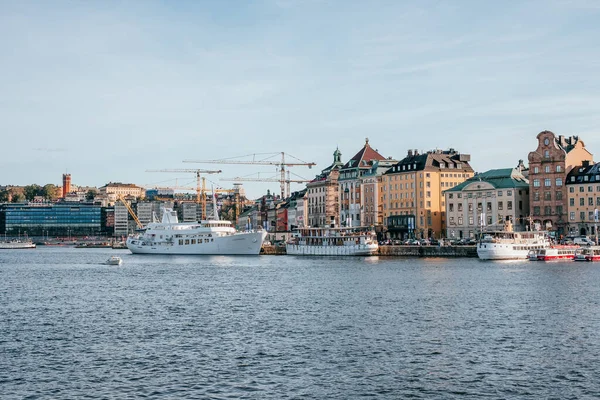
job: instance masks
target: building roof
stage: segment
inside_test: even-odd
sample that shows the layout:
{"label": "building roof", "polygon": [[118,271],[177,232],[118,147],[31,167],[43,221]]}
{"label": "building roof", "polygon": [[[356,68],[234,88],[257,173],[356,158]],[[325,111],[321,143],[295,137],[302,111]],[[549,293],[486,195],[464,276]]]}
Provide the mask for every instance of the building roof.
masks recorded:
{"label": "building roof", "polygon": [[428,169],[448,169],[459,170],[467,172],[474,172],[469,163],[470,159],[470,155],[466,154],[461,154],[453,149],[450,149],[445,151],[439,150],[428,151],[427,153],[420,154],[416,151],[409,150],[408,155],[383,174],[389,174],[418,171]]}
{"label": "building roof", "polygon": [[600,163],[593,164],[591,163],[584,163],[583,165],[577,166],[572,169],[568,174],[566,180],[565,184],[595,183],[600,182]]}
{"label": "building roof", "polygon": [[515,168],[505,168],[503,169],[495,169],[480,173],[456,186],[453,188],[447,190],[444,192],[460,192],[466,187],[476,182],[485,182],[497,189],[529,189],[529,181]]}
{"label": "building roof", "polygon": [[379,153],[369,145],[369,140],[367,137],[365,140],[365,144],[362,149],[343,165],[342,169],[351,169],[355,168],[368,169],[372,166],[372,161],[381,160],[387,159]]}

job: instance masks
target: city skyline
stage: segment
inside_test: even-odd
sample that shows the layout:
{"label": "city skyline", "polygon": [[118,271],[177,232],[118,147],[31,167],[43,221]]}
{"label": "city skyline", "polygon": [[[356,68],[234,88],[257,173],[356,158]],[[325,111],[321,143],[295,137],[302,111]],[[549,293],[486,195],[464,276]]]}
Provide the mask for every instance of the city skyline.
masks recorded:
{"label": "city skyline", "polygon": [[[254,2],[142,2],[120,3],[92,2],[0,2],[1,97],[0,128],[10,147],[0,162],[0,184],[61,184],[62,173],[71,173],[75,185],[102,186],[110,181],[148,185],[177,180],[180,186],[195,182],[194,176],[145,173],[149,169],[178,168],[223,169],[223,174],[206,177],[225,188],[233,184],[218,180],[261,172],[262,176],[276,175],[275,168],[183,163],[184,159],[211,159],[283,151],[305,161],[318,163],[314,168],[294,167],[289,170],[310,180],[332,162],[334,149],[340,148],[344,162],[360,150],[366,137],[382,155],[402,159],[408,150],[454,149],[471,155],[475,171],[516,166],[536,145],[536,135],[545,129],[564,136],[579,135],[593,154],[600,148],[600,104],[598,67],[600,63],[598,18],[600,6],[593,1],[546,1],[491,3],[460,1],[451,3],[423,2],[413,5],[383,1],[372,3],[275,0]],[[279,183],[243,183],[249,198],[257,198],[268,189],[279,194]],[[304,186],[292,184],[292,192]]]}

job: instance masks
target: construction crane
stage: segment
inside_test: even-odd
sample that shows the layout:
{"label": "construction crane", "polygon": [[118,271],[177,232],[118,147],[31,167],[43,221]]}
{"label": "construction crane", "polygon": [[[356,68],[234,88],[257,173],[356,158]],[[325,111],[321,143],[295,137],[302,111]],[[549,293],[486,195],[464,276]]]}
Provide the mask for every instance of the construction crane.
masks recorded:
{"label": "construction crane", "polygon": [[[281,152],[279,153],[256,153],[238,157],[210,160],[184,160],[183,163],[202,163],[225,164],[241,164],[264,165],[272,165],[277,166],[280,173],[280,178],[277,180],[280,184],[282,198],[286,198],[289,194],[289,182],[286,181],[286,168],[293,166],[307,166],[311,168],[316,165],[315,163],[302,161],[293,156],[287,154],[287,156],[292,158],[296,161],[286,162],[286,153]],[[272,160],[271,158],[276,156],[281,154],[281,160]],[[239,158],[247,158],[252,156],[252,160],[239,160]],[[260,159],[255,156],[265,157]],[[286,182],[288,191],[286,192]]]}
{"label": "construction crane", "polygon": [[136,223],[139,229],[143,229],[143,225],[142,224],[133,210],[129,204],[124,198],[121,194],[118,194],[118,198],[126,207],[129,213],[132,217]]}
{"label": "construction crane", "polygon": [[[246,181],[267,182],[281,182],[280,178],[273,177],[265,178],[260,178],[260,173],[256,173],[256,177],[249,176],[230,178],[221,178],[220,181],[225,181],[242,182]],[[289,170],[287,173],[287,178],[285,178],[284,182],[286,186],[288,196],[291,192],[290,183],[306,183],[312,181],[307,179],[291,179]]]}
{"label": "construction crane", "polygon": [[[215,170],[193,169],[162,169],[160,170],[146,170],[146,172],[153,172],[176,173],[182,172],[187,173],[194,173],[196,176],[196,183],[197,181],[196,190],[197,196],[196,201],[198,205],[202,204],[202,214],[201,219],[206,219],[206,204],[205,181],[201,174],[210,174],[221,173],[221,170]],[[201,184],[201,179],[202,177],[202,187]]]}

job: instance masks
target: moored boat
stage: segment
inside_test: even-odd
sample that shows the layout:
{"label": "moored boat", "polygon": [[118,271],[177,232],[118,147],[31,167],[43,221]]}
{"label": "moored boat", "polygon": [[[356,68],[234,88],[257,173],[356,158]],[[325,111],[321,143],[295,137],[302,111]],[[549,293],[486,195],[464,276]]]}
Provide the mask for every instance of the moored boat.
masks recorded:
{"label": "moored boat", "polygon": [[11,241],[1,241],[0,244],[0,249],[27,249],[36,248],[36,244],[29,240],[24,241],[18,240],[15,240]]}
{"label": "moored boat", "polygon": [[366,227],[354,227],[350,228],[301,228],[290,241],[286,242],[286,254],[291,255],[332,256],[367,256],[376,253],[379,247],[376,239],[376,235],[372,228]]}
{"label": "moored boat", "polygon": [[477,244],[477,253],[479,258],[483,260],[508,260],[531,259],[533,251],[550,248],[550,242],[545,231],[524,231],[518,232],[512,230],[512,225],[507,223],[504,230],[498,231],[488,231],[483,233]]}
{"label": "moored boat", "polygon": [[600,261],[600,246],[590,246],[588,247],[582,247],[577,253],[575,257],[575,261]]}
{"label": "moored boat", "polygon": [[149,223],[142,234],[129,236],[126,241],[127,247],[134,254],[176,254],[199,255],[258,255],[266,235],[266,231],[257,231],[237,232],[230,221],[212,220],[205,220],[194,223],[179,223],[176,212],[171,209],[165,209],[161,223]]}
{"label": "moored boat", "polygon": [[574,260],[576,256],[577,251],[580,249],[579,246],[560,246],[552,246],[551,247],[537,250],[537,261],[555,261]]}

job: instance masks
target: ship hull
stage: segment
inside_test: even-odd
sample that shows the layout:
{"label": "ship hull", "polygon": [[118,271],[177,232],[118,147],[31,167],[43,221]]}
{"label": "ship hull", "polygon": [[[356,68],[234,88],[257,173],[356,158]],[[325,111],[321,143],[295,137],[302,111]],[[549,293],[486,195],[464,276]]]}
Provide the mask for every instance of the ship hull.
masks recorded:
{"label": "ship hull", "polygon": [[375,254],[378,249],[378,244],[371,244],[343,246],[334,246],[328,245],[324,246],[312,245],[306,245],[286,244],[286,251],[287,255],[323,256],[369,256]]}
{"label": "ship hull", "polygon": [[4,243],[0,243],[0,249],[27,249],[36,248],[36,244],[35,243],[27,242],[2,242]]}
{"label": "ship hull", "polygon": [[178,240],[171,242],[163,241],[150,244],[142,239],[137,239],[129,238],[127,241],[127,248],[134,254],[160,254],[183,255],[258,255],[267,232],[245,232],[231,235],[211,238],[206,243],[203,239],[200,243],[191,244],[191,240],[180,244]]}

